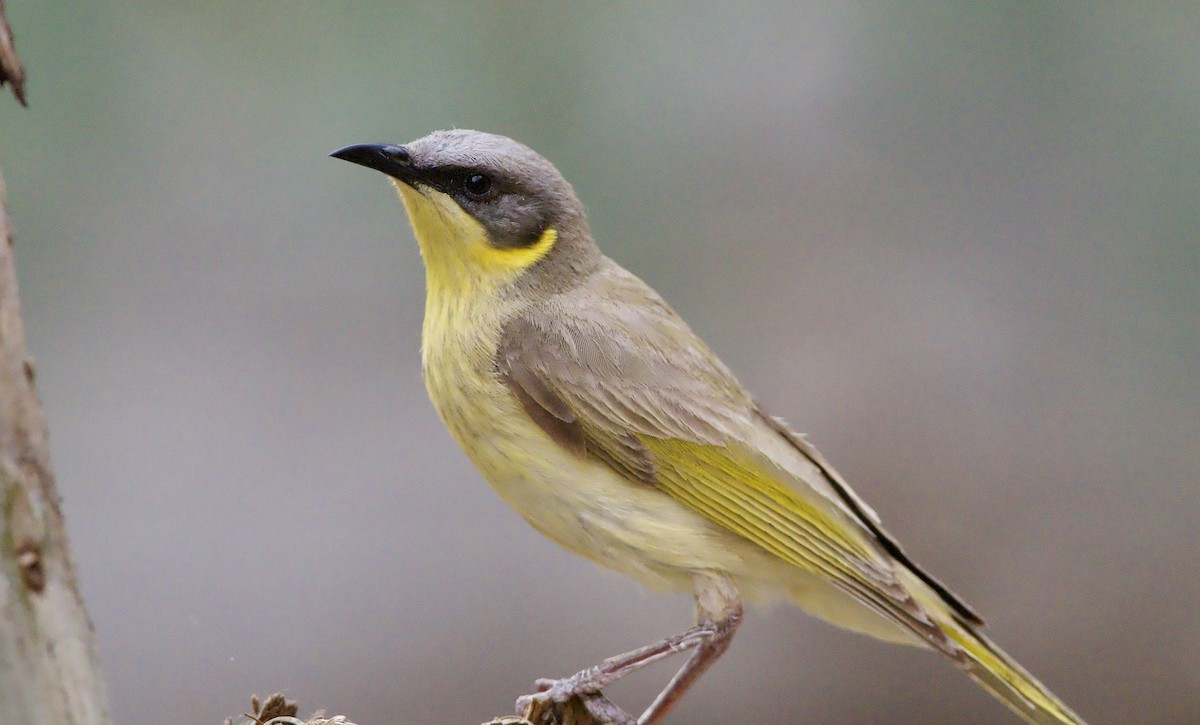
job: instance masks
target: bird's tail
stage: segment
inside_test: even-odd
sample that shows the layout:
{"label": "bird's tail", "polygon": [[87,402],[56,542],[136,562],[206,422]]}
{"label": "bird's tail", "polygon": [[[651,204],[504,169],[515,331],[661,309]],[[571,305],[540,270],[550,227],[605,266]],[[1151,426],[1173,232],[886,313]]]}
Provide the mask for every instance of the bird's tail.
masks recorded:
{"label": "bird's tail", "polygon": [[966,652],[968,660],[964,666],[970,676],[1025,720],[1034,725],[1085,725],[1084,721],[1013,659],[970,624],[966,624],[953,617],[939,623],[944,632]]}

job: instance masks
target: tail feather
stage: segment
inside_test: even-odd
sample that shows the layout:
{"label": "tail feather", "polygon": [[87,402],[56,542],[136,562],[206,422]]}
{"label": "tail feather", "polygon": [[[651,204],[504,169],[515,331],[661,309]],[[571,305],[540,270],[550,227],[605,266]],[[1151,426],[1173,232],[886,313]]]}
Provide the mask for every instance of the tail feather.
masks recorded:
{"label": "tail feather", "polygon": [[959,645],[968,657],[964,667],[970,676],[1025,720],[1034,725],[1085,725],[1084,721],[1013,659],[972,626],[961,622],[956,616],[952,621],[940,623],[946,634]]}

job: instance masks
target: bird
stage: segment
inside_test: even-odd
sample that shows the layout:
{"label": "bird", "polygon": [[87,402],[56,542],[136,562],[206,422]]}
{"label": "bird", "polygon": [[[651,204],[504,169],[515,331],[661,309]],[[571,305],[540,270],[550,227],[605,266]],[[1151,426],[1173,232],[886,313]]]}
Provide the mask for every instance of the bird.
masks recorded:
{"label": "bird", "polygon": [[1084,720],[982,633],[983,621],[973,609],[909,557],[866,504],[809,441],[765,410],[657,292],[599,250],[581,202],[571,185],[551,162],[519,141],[493,133],[457,129],[436,131],[407,144],[357,143],[329,155],[388,175],[405,208],[425,266],[426,291],[420,358],[428,395],[446,427],[497,494],[536,530],[566,549],[658,590],[690,592],[696,601],[693,627],[558,680],[537,680],[537,692],[517,700],[519,709],[594,693],[621,677],[680,652],[689,652],[685,662],[636,722],[659,724],[694,682],[726,651],[744,615],[744,604],[785,600],[834,625],[892,642],[918,646],[942,654],[1029,723],[1082,725]]}

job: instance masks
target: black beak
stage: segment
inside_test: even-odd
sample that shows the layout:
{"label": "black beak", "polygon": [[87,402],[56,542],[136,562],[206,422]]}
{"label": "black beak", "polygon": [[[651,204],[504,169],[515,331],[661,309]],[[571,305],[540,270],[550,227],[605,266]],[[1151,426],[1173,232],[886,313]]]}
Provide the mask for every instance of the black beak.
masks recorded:
{"label": "black beak", "polygon": [[347,161],[373,169],[403,181],[411,181],[415,175],[410,154],[403,146],[380,144],[357,144],[333,151],[329,156]]}

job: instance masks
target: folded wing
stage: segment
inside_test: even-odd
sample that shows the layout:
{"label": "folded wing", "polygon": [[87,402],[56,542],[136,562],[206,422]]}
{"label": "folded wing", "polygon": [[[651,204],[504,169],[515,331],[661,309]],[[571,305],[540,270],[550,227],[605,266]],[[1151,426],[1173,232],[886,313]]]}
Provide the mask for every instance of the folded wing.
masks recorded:
{"label": "folded wing", "polygon": [[[554,439],[580,456],[596,458],[638,484],[653,486],[726,529],[754,543],[783,560],[825,578],[883,616],[914,632],[931,646],[958,660],[963,652],[910,593],[896,573],[899,565],[926,579],[883,531],[868,510],[807,443],[761,412],[734,377],[664,303],[644,304],[634,306],[614,304],[606,315],[574,315],[570,309],[532,309],[507,324],[496,358],[496,368],[532,419]],[[755,431],[765,429],[783,438],[815,465],[825,478],[811,483],[794,475],[748,444]],[[940,585],[928,578],[947,604],[973,623],[979,619]]]}

